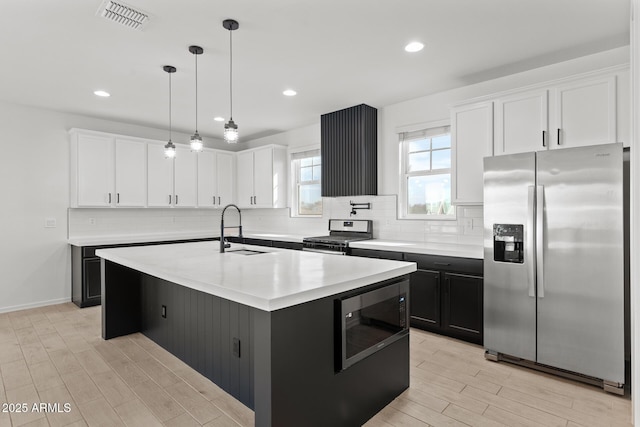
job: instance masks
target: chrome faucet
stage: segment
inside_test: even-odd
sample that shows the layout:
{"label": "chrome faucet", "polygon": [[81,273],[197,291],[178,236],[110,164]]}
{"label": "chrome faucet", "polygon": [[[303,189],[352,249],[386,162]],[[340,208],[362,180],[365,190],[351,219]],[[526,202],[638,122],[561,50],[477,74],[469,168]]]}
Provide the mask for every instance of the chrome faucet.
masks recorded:
{"label": "chrome faucet", "polygon": [[[238,237],[242,238],[242,229],[241,212],[239,208],[234,204],[229,204],[224,207],[221,214],[220,233],[220,253],[224,253],[226,248],[230,248],[230,243],[225,243],[224,238],[224,228],[239,228],[239,233]],[[230,207],[234,207],[238,211],[239,217],[239,226],[234,226],[224,227],[224,217],[225,211]]]}

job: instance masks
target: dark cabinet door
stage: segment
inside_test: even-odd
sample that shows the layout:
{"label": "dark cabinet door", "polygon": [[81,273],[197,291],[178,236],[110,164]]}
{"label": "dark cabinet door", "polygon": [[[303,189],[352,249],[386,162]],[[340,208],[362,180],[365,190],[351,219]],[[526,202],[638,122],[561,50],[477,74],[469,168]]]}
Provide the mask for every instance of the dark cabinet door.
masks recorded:
{"label": "dark cabinet door", "polygon": [[84,299],[85,305],[91,305],[91,303],[100,304],[101,294],[101,275],[100,258],[85,258],[83,261],[83,272],[84,276],[83,278],[84,294],[85,298]]}
{"label": "dark cabinet door", "polygon": [[304,244],[296,242],[278,241],[273,241],[272,243],[273,247],[280,248],[296,250],[302,250]]}
{"label": "dark cabinet door", "polygon": [[443,273],[444,286],[442,303],[443,309],[443,328],[449,331],[452,335],[466,338],[467,340],[481,344],[483,339],[483,281],[482,277],[453,273]]}
{"label": "dark cabinet door", "polygon": [[422,270],[418,270],[410,275],[410,311],[411,325],[423,328],[439,328],[441,324],[440,295],[440,273],[436,271]]}

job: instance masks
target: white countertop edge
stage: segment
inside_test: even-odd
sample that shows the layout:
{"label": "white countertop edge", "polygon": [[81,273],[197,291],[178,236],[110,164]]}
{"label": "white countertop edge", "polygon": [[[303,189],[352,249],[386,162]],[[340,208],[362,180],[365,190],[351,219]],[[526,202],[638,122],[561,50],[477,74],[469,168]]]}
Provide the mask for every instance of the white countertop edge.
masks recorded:
{"label": "white countertop edge", "polygon": [[[67,243],[72,245],[81,247],[86,246],[94,246],[152,242],[182,240],[209,238],[216,238],[220,235],[218,231],[213,232],[191,232],[152,234],[124,235],[102,236],[89,236],[68,238]],[[309,236],[303,235],[280,233],[272,233],[256,231],[247,231],[243,233],[243,237],[267,240],[291,242],[302,243],[302,239]],[[227,237],[236,237],[238,234],[232,233]]]}
{"label": "white countertop edge", "polygon": [[[337,283],[269,300],[228,288],[209,283],[205,284],[186,278],[166,273],[160,273],[137,263],[110,253],[110,249],[100,249],[95,252],[99,257],[152,276],[193,289],[265,311],[274,311],[345,292],[417,271],[416,264],[403,262],[404,265],[382,273],[367,276],[346,282]],[[243,245],[242,247],[252,248],[255,246]],[[339,255],[322,255],[331,257]],[[215,288],[215,294],[210,288]]]}
{"label": "white countertop edge", "polygon": [[480,259],[484,259],[484,249],[482,245],[468,245],[451,243],[411,242],[405,242],[373,239],[373,240],[362,241],[350,243],[350,248],[355,248],[395,252],[411,253],[433,255],[448,256],[465,258]]}

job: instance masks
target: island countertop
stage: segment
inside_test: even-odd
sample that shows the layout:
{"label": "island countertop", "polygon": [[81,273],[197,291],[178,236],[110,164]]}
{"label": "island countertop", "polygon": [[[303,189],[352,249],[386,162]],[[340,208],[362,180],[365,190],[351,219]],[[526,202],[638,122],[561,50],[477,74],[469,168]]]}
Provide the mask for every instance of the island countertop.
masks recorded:
{"label": "island countertop", "polygon": [[[324,254],[267,247],[234,244],[224,253],[219,253],[219,242],[195,242],[178,244],[102,249],[95,252],[97,256],[110,261],[171,282],[266,311],[273,311],[348,291],[416,271],[416,263]],[[262,252],[254,255],[244,255],[234,250],[247,249]]]}

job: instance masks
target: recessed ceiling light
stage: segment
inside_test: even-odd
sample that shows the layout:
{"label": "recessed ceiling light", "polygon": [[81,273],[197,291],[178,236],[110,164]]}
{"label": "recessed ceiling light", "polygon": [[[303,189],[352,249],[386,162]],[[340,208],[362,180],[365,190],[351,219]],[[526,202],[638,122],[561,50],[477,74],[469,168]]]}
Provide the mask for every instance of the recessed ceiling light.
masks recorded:
{"label": "recessed ceiling light", "polygon": [[288,90],[283,91],[283,95],[288,96],[294,96],[298,93],[296,91],[291,89],[286,89]]}
{"label": "recessed ceiling light", "polygon": [[97,90],[93,92],[95,93],[94,94],[101,97],[109,97],[110,95],[111,94],[107,92],[102,90]]}
{"label": "recessed ceiling light", "polygon": [[223,117],[217,116],[218,117],[214,117],[214,121],[221,122],[223,122],[225,119]]}
{"label": "recessed ceiling light", "polygon": [[410,52],[417,52],[423,49],[425,45],[419,42],[411,42],[405,46],[405,51]]}

